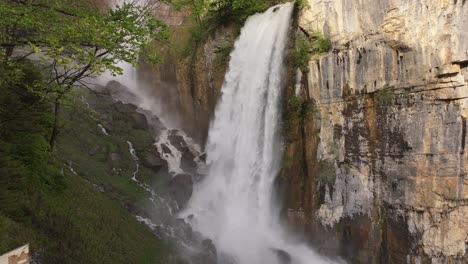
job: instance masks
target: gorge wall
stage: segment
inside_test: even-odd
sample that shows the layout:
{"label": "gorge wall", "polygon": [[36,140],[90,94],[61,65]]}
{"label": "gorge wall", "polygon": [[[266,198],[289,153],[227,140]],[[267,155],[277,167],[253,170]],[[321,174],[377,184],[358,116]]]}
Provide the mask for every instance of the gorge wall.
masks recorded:
{"label": "gorge wall", "polygon": [[200,29],[192,15],[190,8],[177,9],[170,5],[161,2],[156,9],[158,18],[164,21],[171,29],[171,43],[167,46],[162,48],[161,52],[163,63],[154,67],[145,64],[139,70],[139,77],[145,80],[148,84],[149,94],[156,98],[162,98],[161,105],[169,114],[175,126],[184,130],[193,138],[202,143],[206,140],[209,123],[212,117],[220,92],[229,59],[229,54],[238,33],[233,26],[225,26],[218,28],[204,37],[199,39],[195,36]]}
{"label": "gorge wall", "polygon": [[319,31],[333,41],[333,51],[309,62],[310,70],[295,87],[291,84],[286,93],[291,101],[295,95],[301,97],[303,111],[297,125],[286,139],[286,149],[281,180],[286,183],[286,215],[292,229],[305,235],[322,253],[342,255],[353,263],[466,263],[468,236],[468,180],[465,175],[468,168],[468,161],[466,153],[468,102],[468,2],[459,0],[410,0],[371,0],[353,1],[339,0],[329,1],[309,0],[309,7],[299,13],[298,32],[308,35]]}

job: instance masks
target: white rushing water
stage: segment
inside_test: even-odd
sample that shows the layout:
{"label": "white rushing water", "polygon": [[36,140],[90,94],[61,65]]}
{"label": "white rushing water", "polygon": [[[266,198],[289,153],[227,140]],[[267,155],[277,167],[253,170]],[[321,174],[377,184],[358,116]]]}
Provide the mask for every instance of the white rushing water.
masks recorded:
{"label": "white rushing water", "polygon": [[[206,179],[195,188],[194,194],[182,216],[189,218],[193,228],[212,239],[217,248],[219,257],[221,263],[251,264],[266,263],[270,264],[285,263],[305,264],[312,263],[329,263],[303,244],[292,242],[281,228],[279,221],[279,210],[275,207],[273,193],[273,182],[278,173],[281,159],[281,140],[279,135],[280,101],[286,47],[293,5],[289,3],[279,7],[274,7],[261,14],[256,14],[247,20],[239,38],[235,44],[222,92],[222,96],[215,112],[215,118],[211,125],[206,150],[207,154],[208,172]],[[292,261],[284,259],[288,254]]]}

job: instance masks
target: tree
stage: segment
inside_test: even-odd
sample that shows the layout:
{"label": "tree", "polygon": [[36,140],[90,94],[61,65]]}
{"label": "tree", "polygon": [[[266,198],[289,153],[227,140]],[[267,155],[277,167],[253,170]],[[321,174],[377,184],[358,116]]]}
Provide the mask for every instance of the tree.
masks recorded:
{"label": "tree", "polygon": [[[136,65],[141,54],[150,47],[150,43],[157,41],[164,41],[168,39],[168,29],[164,23],[156,19],[153,15],[153,10],[157,5],[149,1],[139,5],[134,1],[126,1],[112,8],[101,9],[90,0],[1,0],[0,5],[0,52],[3,56],[3,67],[21,62],[27,59],[32,60],[41,67],[44,74],[45,82],[37,83],[29,88],[31,92],[54,104],[54,119],[50,140],[50,148],[53,149],[55,140],[58,133],[58,115],[63,98],[77,85],[86,85],[85,79],[109,70],[112,74],[122,74],[122,69],[115,65],[121,60]],[[151,62],[155,62],[159,58],[153,49],[152,52],[147,52],[145,58]]]}

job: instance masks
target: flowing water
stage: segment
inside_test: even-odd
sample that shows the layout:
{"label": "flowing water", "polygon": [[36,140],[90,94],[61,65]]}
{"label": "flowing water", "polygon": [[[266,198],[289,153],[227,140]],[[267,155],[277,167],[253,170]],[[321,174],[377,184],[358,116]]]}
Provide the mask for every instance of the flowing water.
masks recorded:
{"label": "flowing water", "polygon": [[195,192],[187,208],[181,215],[189,218],[193,228],[212,239],[217,248],[220,263],[255,264],[295,263],[299,264],[318,263],[329,263],[304,245],[290,241],[279,224],[279,209],[275,207],[273,193],[273,183],[281,165],[280,113],[280,98],[282,93],[285,53],[288,37],[293,5],[289,3],[284,5],[271,8],[262,14],[256,14],[248,19],[234,48],[222,91],[222,95],[215,112],[215,118],[211,125],[206,150],[207,154],[208,172],[206,179],[195,188]]}

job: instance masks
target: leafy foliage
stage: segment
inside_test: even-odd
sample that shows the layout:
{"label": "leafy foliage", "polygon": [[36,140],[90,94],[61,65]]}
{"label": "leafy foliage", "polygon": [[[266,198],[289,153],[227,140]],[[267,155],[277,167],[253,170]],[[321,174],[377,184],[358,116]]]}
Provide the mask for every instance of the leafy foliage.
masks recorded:
{"label": "leafy foliage", "polygon": [[391,104],[395,97],[395,95],[391,87],[390,88],[379,90],[378,91],[374,93],[374,98],[378,104],[382,105]]}
{"label": "leafy foliage", "polygon": [[316,32],[309,36],[300,33],[296,34],[296,38],[295,45],[292,56],[293,60],[294,67],[298,68],[305,72],[309,71],[309,61],[313,58],[318,56],[323,53],[328,52],[331,48],[332,44],[330,40],[324,37],[322,34]]}
{"label": "leafy foliage", "polygon": [[[7,0],[0,2],[0,46],[0,52],[3,56],[3,63],[7,65],[30,58],[36,61],[41,60],[44,82],[34,91],[55,104],[54,119],[49,145],[52,150],[59,128],[58,114],[65,94],[70,92],[75,85],[86,85],[84,80],[88,77],[108,71],[114,74],[122,74],[122,69],[117,66],[117,62],[125,61],[136,65],[139,57],[143,51],[155,46],[149,45],[154,41],[165,41],[169,36],[167,28],[164,23],[156,19],[152,13],[152,5],[137,5],[131,2],[126,2],[111,9],[102,11],[89,0],[72,1],[52,0]],[[151,62],[156,62],[159,58],[155,52],[145,52],[145,58]]]}
{"label": "leafy foliage", "polygon": [[30,53],[18,55],[23,57],[35,54],[52,65],[51,70],[57,71],[61,74],[52,75],[52,79],[59,84],[71,85],[80,78],[85,75],[100,73],[107,70],[117,74],[122,72],[115,64],[120,61],[125,61],[135,64],[144,47],[152,41],[162,41],[168,38],[168,28],[160,21],[154,18],[150,6],[140,6],[125,2],[114,9],[109,9],[104,12],[90,4],[84,5],[82,1],[42,0],[24,1],[9,0],[0,2],[0,27],[4,33],[0,36],[0,42],[5,58],[16,57],[12,52],[13,47],[21,47]]}
{"label": "leafy foliage", "polygon": [[310,4],[309,4],[308,0],[296,0],[295,2],[298,9],[301,10],[310,8]]}

